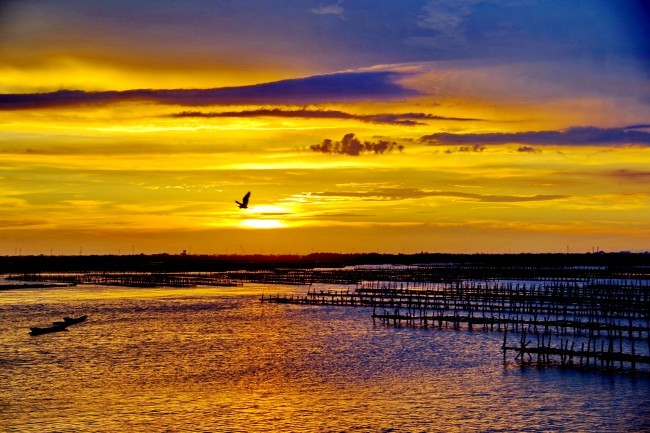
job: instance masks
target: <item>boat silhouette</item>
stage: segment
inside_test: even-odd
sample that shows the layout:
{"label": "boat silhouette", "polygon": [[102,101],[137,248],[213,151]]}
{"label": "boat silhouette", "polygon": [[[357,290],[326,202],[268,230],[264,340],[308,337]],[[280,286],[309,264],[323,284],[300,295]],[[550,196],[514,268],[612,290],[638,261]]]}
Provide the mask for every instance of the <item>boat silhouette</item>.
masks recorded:
{"label": "boat silhouette", "polygon": [[67,326],[69,325],[63,324],[58,324],[60,325],[55,325],[48,327],[31,327],[30,330],[30,335],[34,336],[39,335],[57,332],[66,331],[67,331]]}
{"label": "boat silhouette", "polygon": [[66,331],[69,326],[83,322],[87,319],[87,315],[84,315],[77,318],[64,317],[63,321],[59,321],[53,322],[52,326],[48,327],[30,327],[30,335],[34,336],[39,335],[57,332]]}

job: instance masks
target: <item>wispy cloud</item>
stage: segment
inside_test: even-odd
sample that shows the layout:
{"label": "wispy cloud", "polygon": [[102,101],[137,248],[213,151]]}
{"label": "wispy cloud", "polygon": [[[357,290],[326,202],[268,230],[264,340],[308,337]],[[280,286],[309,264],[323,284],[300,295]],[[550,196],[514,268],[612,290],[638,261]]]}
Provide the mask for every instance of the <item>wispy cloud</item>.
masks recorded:
{"label": "wispy cloud", "polygon": [[591,126],[581,127],[571,127],[567,129],[555,131],[533,131],[509,133],[471,133],[467,134],[447,133],[436,133],[420,137],[421,141],[431,144],[506,144],[511,143],[531,145],[620,145],[629,144],[650,145],[650,133],[639,130],[643,125],[629,127],[617,128],[600,128]]}
{"label": "wispy cloud", "polygon": [[484,202],[500,202],[507,203],[545,201],[561,199],[570,197],[566,195],[545,195],[541,194],[533,195],[500,195],[468,193],[452,191],[446,191],[419,189],[399,188],[380,189],[369,191],[346,191],[342,192],[328,191],[316,193],[312,193],[312,197],[347,197],[351,199],[362,199],[374,201],[417,199],[429,197],[447,197],[465,199],[469,201]]}
{"label": "wispy cloud", "polygon": [[416,23],[417,27],[423,30],[421,34],[407,38],[405,42],[408,44],[445,52],[457,50],[465,50],[467,47],[467,41],[466,22],[472,13],[472,6],[478,1],[474,0],[461,0],[447,1],[440,1],[430,2],[422,7],[420,16]]}
{"label": "wispy cloud", "polygon": [[637,181],[639,182],[650,183],[650,170],[641,171],[641,170],[624,169],[620,169],[608,173],[609,176],[617,178],[619,180],[627,180],[635,182]]}
{"label": "wispy cloud", "polygon": [[191,106],[199,106],[223,104],[264,104],[268,103],[291,104],[302,104],[400,98],[418,95],[417,91],[402,86],[398,81],[404,74],[396,71],[365,71],[312,76],[308,77],[247,86],[206,89],[142,89],[122,91],[109,91],[91,92],[76,90],[63,90],[47,93],[17,94],[0,94],[0,110],[29,109],[90,104],[103,104],[115,102],[140,100],[161,103]]}
{"label": "wispy cloud", "polygon": [[21,228],[35,226],[43,226],[49,223],[48,221],[40,219],[14,219],[16,220],[8,219],[2,219],[0,222],[0,230],[9,230],[17,228]]}
{"label": "wispy cloud", "polygon": [[317,15],[334,15],[342,19],[345,18],[344,14],[344,10],[341,4],[343,2],[339,1],[330,5],[321,6],[317,8],[311,8],[311,12]]}
{"label": "wispy cloud", "polygon": [[185,111],[178,113],[171,114],[170,117],[179,118],[231,118],[271,117],[294,118],[327,119],[342,119],[357,120],[369,123],[403,125],[424,125],[426,121],[435,121],[439,120],[454,121],[479,121],[483,119],[438,116],[426,113],[416,113],[412,112],[404,113],[358,114],[354,114],[336,110],[319,110],[303,109],[289,110],[275,108],[271,109],[264,109],[218,112]]}

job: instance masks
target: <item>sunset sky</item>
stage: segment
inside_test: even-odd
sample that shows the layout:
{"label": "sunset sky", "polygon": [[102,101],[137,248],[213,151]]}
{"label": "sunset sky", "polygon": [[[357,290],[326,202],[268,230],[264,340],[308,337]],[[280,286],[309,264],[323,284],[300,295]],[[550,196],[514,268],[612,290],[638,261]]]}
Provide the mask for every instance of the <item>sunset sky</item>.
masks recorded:
{"label": "sunset sky", "polygon": [[[305,1],[133,0],[25,0],[0,2],[0,255],[173,253],[222,254],[341,252],[569,252],[650,250],[650,11],[645,1],[574,0]],[[251,190],[250,208],[239,210],[235,202]]]}

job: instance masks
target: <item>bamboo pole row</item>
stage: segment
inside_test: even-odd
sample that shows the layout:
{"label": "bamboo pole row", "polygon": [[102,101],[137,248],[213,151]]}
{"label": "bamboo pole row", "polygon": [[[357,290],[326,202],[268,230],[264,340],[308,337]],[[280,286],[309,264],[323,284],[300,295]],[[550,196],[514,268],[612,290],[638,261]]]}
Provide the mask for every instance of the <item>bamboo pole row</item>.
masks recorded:
{"label": "bamboo pole row", "polygon": [[[515,268],[468,266],[451,267],[430,265],[380,268],[306,269],[285,269],[189,273],[145,272],[98,272],[14,275],[9,277],[26,281],[42,281],[78,284],[98,284],[143,287],[167,286],[188,287],[200,285],[229,286],[249,283],[309,285],[307,294],[263,296],[262,302],[373,307],[372,323],[391,326],[409,326],[504,332],[503,353],[515,352],[517,361],[532,360],[544,365],[555,363],[591,367],[597,364],[603,369],[628,368],[635,372],[640,364],[648,365],[650,351],[650,280],[646,278],[631,279],[619,272],[609,271],[605,268]],[[345,290],[321,289],[322,284],[347,285]],[[507,281],[497,280],[500,275]]]}
{"label": "bamboo pole row", "polygon": [[221,273],[172,273],[150,272],[85,272],[83,273],[75,273],[29,274],[11,275],[9,279],[28,281],[42,281],[73,284],[87,284],[135,287],[180,287],[211,286],[243,286],[243,282],[231,279]]}
{"label": "bamboo pole row", "polygon": [[[557,363],[563,366],[574,365],[589,368],[596,366],[608,370],[628,368],[635,372],[639,364],[650,364],[650,286],[636,281],[595,281],[583,283],[559,281],[532,284],[487,282],[459,282],[433,285],[409,284],[403,282],[365,281],[348,290],[310,290],[304,295],[280,295],[263,297],[263,302],[292,303],[315,305],[364,306],[373,308],[373,323],[382,325],[495,331],[504,333],[503,352],[513,351],[517,353],[517,360],[538,358],[536,362],[542,365]],[[534,336],[530,342],[528,336]]]}

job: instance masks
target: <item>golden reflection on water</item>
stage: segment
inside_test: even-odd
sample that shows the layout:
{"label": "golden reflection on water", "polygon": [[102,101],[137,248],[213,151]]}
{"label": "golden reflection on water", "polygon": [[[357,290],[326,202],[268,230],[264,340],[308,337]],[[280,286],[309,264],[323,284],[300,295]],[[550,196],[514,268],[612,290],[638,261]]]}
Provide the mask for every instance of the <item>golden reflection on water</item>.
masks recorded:
{"label": "golden reflection on water", "polygon": [[[501,366],[500,334],[373,326],[367,309],[263,304],[258,299],[261,293],[299,291],[305,288],[248,286],[231,288],[147,289],[78,286],[73,288],[0,292],[0,424],[6,431],[147,432],[156,431],[321,432],[554,431],[568,425],[567,431],[640,431],[647,426],[649,383],[589,374],[525,371]],[[77,314],[88,314],[88,321],[60,333],[34,337],[27,336],[27,327]]]}

